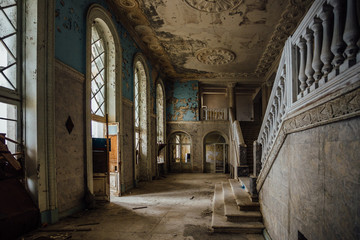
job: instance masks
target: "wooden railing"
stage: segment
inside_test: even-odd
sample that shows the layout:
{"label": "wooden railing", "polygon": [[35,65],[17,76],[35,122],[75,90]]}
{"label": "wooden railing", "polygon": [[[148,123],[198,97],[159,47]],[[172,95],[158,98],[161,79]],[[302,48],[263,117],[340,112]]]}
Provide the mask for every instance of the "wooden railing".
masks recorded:
{"label": "wooden railing", "polygon": [[311,105],[315,105],[331,94],[357,82],[360,68],[360,55],[359,51],[360,43],[360,32],[358,11],[360,0],[316,0],[293,35],[286,41],[281,58],[261,128],[257,141],[261,146],[261,162],[263,167],[270,157],[277,156],[272,151],[283,124],[285,120],[305,111]]}

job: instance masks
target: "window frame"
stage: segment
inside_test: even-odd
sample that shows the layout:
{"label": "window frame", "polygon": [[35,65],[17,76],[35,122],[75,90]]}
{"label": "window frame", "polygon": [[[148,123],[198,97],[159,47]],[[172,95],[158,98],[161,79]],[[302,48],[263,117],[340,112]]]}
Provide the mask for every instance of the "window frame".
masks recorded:
{"label": "window frame", "polygon": [[[22,75],[22,57],[24,44],[22,40],[23,39],[23,35],[22,31],[23,27],[22,12],[23,7],[20,0],[15,3],[8,6],[16,6],[16,27],[15,32],[16,38],[16,60],[15,58],[16,74],[15,79],[16,85],[15,89],[5,88],[7,87],[0,86],[0,102],[16,106],[16,136],[14,140],[18,142],[23,142],[23,88],[23,83],[24,79]],[[3,43],[4,38],[0,40],[2,45],[9,51],[9,50],[5,43]],[[16,151],[22,151],[22,147],[23,146],[19,145],[16,147]],[[0,11],[7,16],[3,9],[0,5]],[[9,122],[14,120],[10,120],[2,119]]]}

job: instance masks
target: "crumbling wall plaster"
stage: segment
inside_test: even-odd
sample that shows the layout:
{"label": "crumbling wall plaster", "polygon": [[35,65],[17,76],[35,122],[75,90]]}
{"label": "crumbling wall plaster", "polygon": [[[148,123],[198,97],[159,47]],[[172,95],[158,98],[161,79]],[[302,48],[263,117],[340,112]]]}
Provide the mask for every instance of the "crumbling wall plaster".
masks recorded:
{"label": "crumbling wall plaster", "polygon": [[[93,4],[98,4],[104,7],[107,11],[111,12],[105,0],[56,0],[55,13],[55,57],[80,72],[84,74],[86,73],[86,19],[88,8]],[[130,100],[133,100],[133,81],[134,77],[133,70],[133,61],[135,54],[141,51],[131,36],[119,21],[115,18],[113,13],[112,17],[119,36],[122,52],[122,96]],[[154,81],[156,81],[152,78],[158,74],[149,74],[150,78],[149,80],[151,89],[154,89]],[[153,69],[151,63],[147,62],[149,72],[152,73]],[[151,91],[153,97],[155,97],[155,91]]]}
{"label": "crumbling wall plaster", "polygon": [[[56,166],[57,194],[58,210],[60,214],[75,208],[82,208],[85,188],[85,180],[84,176],[85,166],[85,162],[84,130],[84,93],[84,76],[76,71],[57,61],[55,69],[55,122],[55,137]],[[73,130],[69,133],[66,127],[66,123],[69,117],[73,123]],[[72,104],[75,102],[79,104]]]}
{"label": "crumbling wall plaster", "polygon": [[169,121],[194,121],[199,120],[199,109],[198,111],[199,105],[198,99],[199,91],[199,85],[198,81],[188,81],[186,82],[176,81],[174,82],[167,82],[166,87],[166,97],[167,101],[166,102],[167,106],[166,107],[166,119]]}
{"label": "crumbling wall plaster", "polygon": [[260,202],[265,225],[272,239],[285,239],[294,240],[298,239],[298,230],[308,239],[326,239],[330,240],[345,239],[359,239],[360,233],[360,196],[359,192],[360,186],[360,156],[359,152],[360,138],[358,131],[360,127],[360,117],[324,125],[288,135],[260,191]]}
{"label": "crumbling wall plaster", "polygon": [[[167,139],[170,139],[171,134],[178,132],[185,132],[189,134],[191,138],[191,147],[190,149],[191,153],[192,169],[190,169],[190,172],[204,172],[205,155],[204,148],[204,140],[206,135],[211,132],[218,132],[225,136],[228,140],[229,132],[229,122],[227,121],[184,121],[182,122],[167,122]],[[170,159],[169,157],[166,159]],[[171,166],[170,169],[171,172]]]}

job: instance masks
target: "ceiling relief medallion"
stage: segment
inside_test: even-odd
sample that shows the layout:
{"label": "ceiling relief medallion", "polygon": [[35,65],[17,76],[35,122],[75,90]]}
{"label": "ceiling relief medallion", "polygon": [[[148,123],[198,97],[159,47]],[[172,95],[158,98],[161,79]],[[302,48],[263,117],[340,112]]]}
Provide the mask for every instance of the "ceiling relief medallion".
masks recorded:
{"label": "ceiling relief medallion", "polygon": [[232,51],[220,48],[215,48],[211,49],[203,49],[197,52],[196,55],[197,60],[202,63],[209,65],[222,65],[227,64],[233,61],[234,61],[235,57],[236,57],[234,53]]}
{"label": "ceiling relief medallion", "polygon": [[134,0],[119,0],[117,1],[120,6],[121,7],[125,9],[130,9],[134,8],[138,6],[137,2]]}
{"label": "ceiling relief medallion", "polygon": [[198,10],[200,11],[212,13],[218,13],[232,9],[236,7],[244,1],[242,0],[185,0],[186,3],[193,8]]}

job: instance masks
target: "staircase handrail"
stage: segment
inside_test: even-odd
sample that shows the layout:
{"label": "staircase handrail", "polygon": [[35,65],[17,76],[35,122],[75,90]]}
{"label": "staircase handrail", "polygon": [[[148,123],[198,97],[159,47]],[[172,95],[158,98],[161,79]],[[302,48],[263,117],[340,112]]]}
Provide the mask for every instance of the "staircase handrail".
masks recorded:
{"label": "staircase handrail", "polygon": [[[286,134],[291,131],[283,126],[285,121],[306,111],[326,101],[327,97],[349,86],[355,86],[358,82],[358,78],[360,70],[360,34],[359,19],[356,4],[360,4],[357,0],[319,0],[314,2],[294,33],[285,43],[267,107],[257,141],[262,145],[261,161],[263,167],[268,166],[264,174],[262,169],[260,175],[266,175],[280,148],[274,148],[276,142],[280,132]],[[270,163],[266,163],[270,159]]]}

